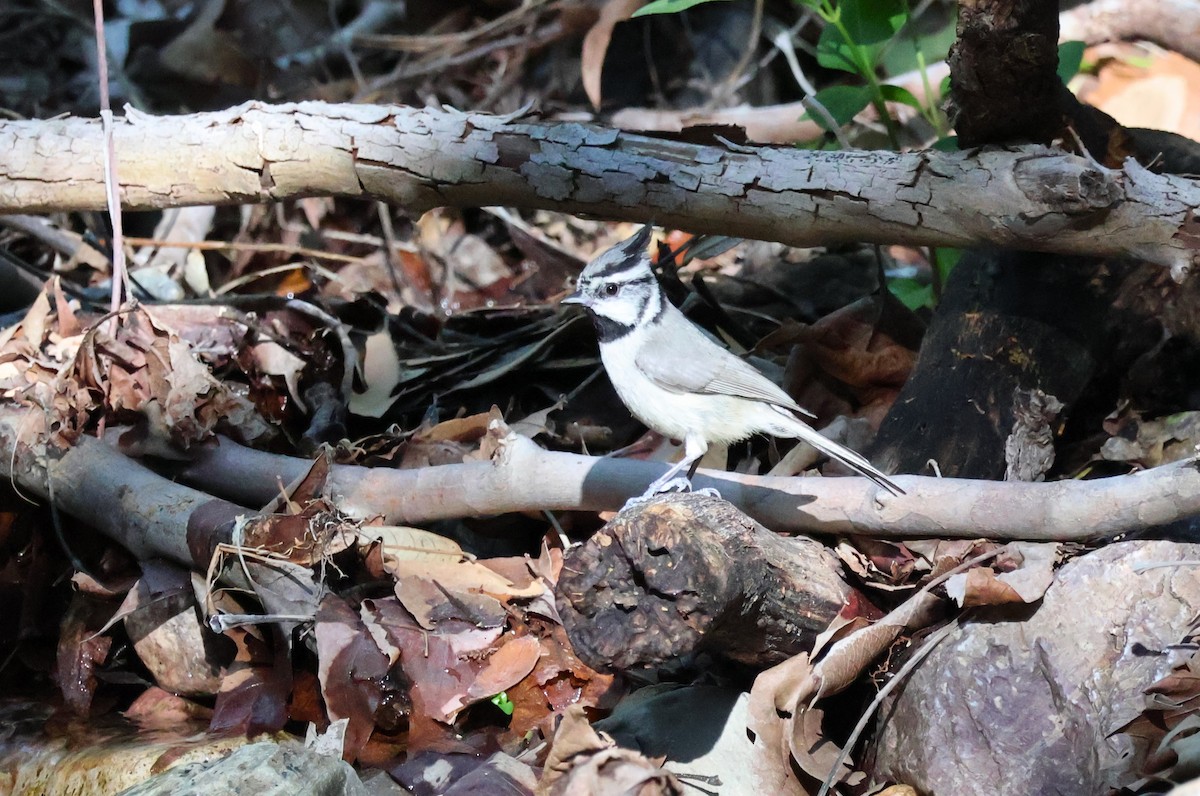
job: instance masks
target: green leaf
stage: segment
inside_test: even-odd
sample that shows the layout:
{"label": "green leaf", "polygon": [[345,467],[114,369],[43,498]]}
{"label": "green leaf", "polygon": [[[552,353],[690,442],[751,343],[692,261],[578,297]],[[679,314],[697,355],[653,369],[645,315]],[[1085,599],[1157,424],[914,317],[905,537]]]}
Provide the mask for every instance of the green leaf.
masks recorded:
{"label": "green leaf", "polygon": [[826,22],[817,44],[817,61],[824,67],[863,75],[874,68],[886,43],[906,23],[908,15],[904,0],[839,0],[836,7],[836,18],[840,25],[822,15]]}
{"label": "green leaf", "polygon": [[664,14],[681,12],[703,3],[724,1],[728,0],[654,0],[633,13],[631,18],[655,14]]}
{"label": "green leaf", "polygon": [[907,105],[921,111],[925,110],[916,96],[903,87],[889,84],[884,84],[879,87],[881,95],[885,101],[894,102]]}
{"label": "green leaf", "polygon": [[[841,85],[826,88],[819,91],[813,96],[814,100],[824,106],[840,128],[849,122],[870,103],[872,94],[868,86],[855,86]],[[828,132],[832,132],[822,114],[807,112],[804,117],[812,120]]]}
{"label": "green leaf", "polygon": [[869,45],[862,45],[852,42],[848,42],[835,25],[827,24],[823,29],[818,41],[816,50],[818,63],[825,68],[835,69],[863,76],[865,71],[872,69],[882,49],[883,44]]}
{"label": "green leaf", "polygon": [[950,247],[938,247],[934,249],[934,268],[939,284],[944,286],[949,277],[951,272],[960,260],[963,253],[961,249]]}
{"label": "green leaf", "polygon": [[934,142],[931,148],[938,151],[947,152],[959,152],[958,140],[957,136],[945,136]]}
{"label": "green leaf", "polygon": [[899,278],[888,281],[888,287],[894,296],[912,311],[925,307],[933,307],[933,291],[931,285],[923,284],[914,279],[908,278]]}
{"label": "green leaf", "polygon": [[1082,61],[1085,47],[1085,43],[1081,41],[1068,41],[1060,44],[1058,48],[1058,59],[1057,74],[1064,84],[1068,83],[1079,71]]}
{"label": "green leaf", "polygon": [[919,24],[907,25],[894,37],[881,58],[881,65],[886,75],[890,77],[918,70],[923,64],[928,65],[945,59],[956,38],[956,15],[952,7],[940,4],[933,4],[922,14]]}
{"label": "green leaf", "polygon": [[837,5],[841,20],[845,27],[851,41],[858,45],[867,45],[885,42],[901,29],[908,18],[908,12],[904,0],[841,0]]}
{"label": "green leaf", "polygon": [[503,691],[491,698],[490,702],[507,715],[510,716],[514,713],[514,705],[508,697],[506,692]]}

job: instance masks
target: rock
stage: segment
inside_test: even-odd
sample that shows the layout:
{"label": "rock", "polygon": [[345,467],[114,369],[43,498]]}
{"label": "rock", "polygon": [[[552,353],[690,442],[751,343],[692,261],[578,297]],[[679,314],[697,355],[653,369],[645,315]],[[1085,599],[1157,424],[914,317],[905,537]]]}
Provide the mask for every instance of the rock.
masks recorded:
{"label": "rock", "polygon": [[981,612],[940,643],[886,706],[874,749],[875,780],[905,783],[930,796],[1045,794],[1092,796],[1137,780],[1128,758],[1133,744],[1127,736],[1108,736],[1139,714],[1144,705],[1143,690],[1169,671],[1172,661],[1163,651],[1185,638],[1200,608],[1200,576],[1193,565],[1133,571],[1136,564],[1200,559],[1200,545],[1140,541],[1111,545],[1063,565],[1041,604],[1022,616],[1010,611]]}
{"label": "rock", "polygon": [[697,784],[702,792],[716,791],[722,794],[754,794],[760,792],[754,773],[756,762],[752,743],[747,734],[747,717],[748,694],[712,686],[678,686],[661,685],[643,688],[621,702],[611,716],[595,723],[594,727],[607,733],[622,747],[636,750],[649,757],[666,757],[665,768],[685,781]]}
{"label": "rock", "polygon": [[340,759],[313,753],[297,743],[259,742],[240,747],[227,756],[216,760],[179,766],[121,792],[118,796],[207,796],[212,793],[227,796],[370,796],[351,766]]}

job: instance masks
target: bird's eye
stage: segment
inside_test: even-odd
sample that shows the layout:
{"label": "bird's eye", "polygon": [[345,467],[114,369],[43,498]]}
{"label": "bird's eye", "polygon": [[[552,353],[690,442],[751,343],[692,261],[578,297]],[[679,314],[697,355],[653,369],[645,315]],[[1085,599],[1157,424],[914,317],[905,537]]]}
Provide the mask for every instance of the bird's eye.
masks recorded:
{"label": "bird's eye", "polygon": [[620,289],[619,285],[615,283],[609,283],[604,286],[604,294],[610,297],[615,296],[619,293]]}

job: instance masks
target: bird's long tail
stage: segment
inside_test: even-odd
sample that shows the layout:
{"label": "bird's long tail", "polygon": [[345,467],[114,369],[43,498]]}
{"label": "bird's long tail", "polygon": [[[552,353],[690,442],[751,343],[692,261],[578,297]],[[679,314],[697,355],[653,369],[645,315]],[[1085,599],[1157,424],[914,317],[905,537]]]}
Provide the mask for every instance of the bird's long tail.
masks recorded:
{"label": "bird's long tail", "polygon": [[901,488],[876,468],[862,455],[824,436],[802,421],[796,420],[793,436],[802,440],[828,456],[839,461],[895,495],[907,494]]}

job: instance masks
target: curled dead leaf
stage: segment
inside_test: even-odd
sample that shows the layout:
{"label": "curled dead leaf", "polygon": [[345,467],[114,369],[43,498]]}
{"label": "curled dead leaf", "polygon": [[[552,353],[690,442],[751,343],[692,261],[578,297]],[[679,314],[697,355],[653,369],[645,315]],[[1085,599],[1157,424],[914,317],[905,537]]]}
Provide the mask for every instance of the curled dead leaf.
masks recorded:
{"label": "curled dead leaf", "polygon": [[536,793],[540,796],[585,796],[591,794],[602,794],[640,796],[683,796],[682,786],[672,774],[639,753],[617,747],[610,737],[592,728],[581,706],[573,706],[566,711],[557,731]]}
{"label": "curled dead leaf", "polygon": [[601,80],[604,61],[614,28],[618,23],[627,20],[639,8],[644,4],[645,0],[608,0],[601,9],[599,18],[589,30],[584,38],[581,51],[581,72],[584,89],[594,108],[599,109],[601,104]]}
{"label": "curled dead leaf", "polygon": [[1054,566],[1058,556],[1060,545],[1056,543],[1013,543],[1007,545],[1021,562],[1015,570],[998,574],[990,568],[978,567],[950,577],[945,584],[947,594],[963,607],[1017,603],[1031,603],[1041,599],[1053,581],[1054,575]]}

